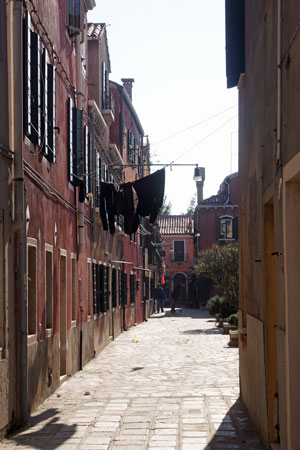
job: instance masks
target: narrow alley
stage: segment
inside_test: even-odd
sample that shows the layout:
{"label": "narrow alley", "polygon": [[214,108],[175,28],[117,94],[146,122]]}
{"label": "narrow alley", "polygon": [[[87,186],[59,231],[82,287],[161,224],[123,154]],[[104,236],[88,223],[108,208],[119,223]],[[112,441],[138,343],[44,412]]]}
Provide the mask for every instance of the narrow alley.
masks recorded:
{"label": "narrow alley", "polygon": [[155,450],[193,450],[236,449],[259,450],[261,446],[245,410],[239,399],[238,349],[228,347],[228,336],[222,334],[215,326],[214,320],[203,310],[187,310],[171,315],[169,311],[152,316],[149,320],[123,333],[92,361],[67,381],[34,412],[27,428],[12,435],[0,445],[4,449],[25,449],[136,450],[150,449]]}

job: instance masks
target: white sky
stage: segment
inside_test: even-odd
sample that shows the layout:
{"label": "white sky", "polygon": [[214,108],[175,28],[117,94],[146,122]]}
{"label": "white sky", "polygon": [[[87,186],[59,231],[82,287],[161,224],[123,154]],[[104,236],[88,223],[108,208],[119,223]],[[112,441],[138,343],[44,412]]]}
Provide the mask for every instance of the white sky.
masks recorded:
{"label": "white sky", "polygon": [[[89,13],[88,20],[110,24],[107,29],[111,66],[110,79],[121,84],[121,78],[134,78],[133,91],[133,103],[146,134],[148,134],[151,145],[152,162],[170,163],[187,151],[176,163],[196,163],[206,169],[206,178],[204,186],[204,199],[217,193],[219,187],[225,176],[238,170],[238,149],[237,89],[227,89],[225,71],[225,0],[96,0],[97,6]],[[192,196],[197,192],[193,177],[194,167],[175,167],[166,170],[166,194],[172,205],[172,214],[179,214],[185,212]],[[160,141],[233,106],[230,110],[173,138],[160,143]],[[221,129],[206,139],[204,138],[219,128]]]}

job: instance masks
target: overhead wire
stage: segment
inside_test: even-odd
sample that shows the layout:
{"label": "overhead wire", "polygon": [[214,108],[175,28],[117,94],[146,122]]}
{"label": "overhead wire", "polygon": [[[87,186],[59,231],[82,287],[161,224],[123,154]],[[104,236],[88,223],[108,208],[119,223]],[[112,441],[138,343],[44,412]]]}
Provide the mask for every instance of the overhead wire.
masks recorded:
{"label": "overhead wire", "polygon": [[237,114],[236,114],[223,123],[218,127],[195,144],[182,153],[176,158],[165,167],[173,166],[171,165],[175,164],[173,163],[189,152],[195,148],[211,136],[215,134],[217,132],[222,128],[236,117],[237,117]]}
{"label": "overhead wire", "polygon": [[229,111],[238,106],[237,104],[217,113],[194,124],[179,131],[174,134],[162,139],[163,140],[158,141],[153,144],[151,144],[151,148],[159,144],[175,137],[189,130],[206,122],[225,113],[225,112]]}

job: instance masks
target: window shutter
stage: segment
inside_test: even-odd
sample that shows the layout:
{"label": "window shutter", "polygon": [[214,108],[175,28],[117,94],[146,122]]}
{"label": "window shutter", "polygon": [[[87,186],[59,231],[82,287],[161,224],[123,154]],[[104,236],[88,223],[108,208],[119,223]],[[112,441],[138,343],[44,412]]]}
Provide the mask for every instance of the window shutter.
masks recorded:
{"label": "window shutter", "polygon": [[102,62],[102,96],[102,109],[106,109],[106,75],[105,62]]}
{"label": "window shutter", "polygon": [[134,283],[135,285],[134,280],[134,274],[130,274],[130,302],[131,304],[134,303]]}
{"label": "window shutter", "polygon": [[97,311],[98,315],[101,311],[102,313],[101,302],[101,298],[102,294],[101,289],[101,281],[102,265],[98,264],[97,265]]}
{"label": "window shutter", "polygon": [[90,189],[89,176],[90,171],[89,166],[89,162],[90,158],[89,153],[89,138],[88,127],[86,126],[84,126],[84,134],[85,140],[84,144],[85,148],[85,179],[86,193],[90,192],[89,187]]}
{"label": "window shutter", "polygon": [[100,300],[99,304],[100,312],[105,312],[104,299],[104,281],[105,273],[103,264],[99,264],[99,271],[100,279],[99,278],[100,285]]}
{"label": "window shutter", "polygon": [[26,63],[24,67],[24,99],[24,130],[27,135],[31,135],[31,29],[30,31],[31,23],[31,18],[29,12],[27,12],[26,17],[24,23],[24,33],[25,53],[25,57],[24,59]]}
{"label": "window shutter", "polygon": [[53,65],[52,68],[52,124],[52,159],[53,163],[56,163],[56,69]]}
{"label": "window shutter", "polygon": [[97,264],[93,263],[92,266],[93,284],[93,311],[94,315],[97,314]]}
{"label": "window shutter", "polygon": [[43,52],[44,59],[43,63],[44,75],[44,118],[45,125],[44,128],[44,151],[46,156],[48,157],[49,155],[49,119],[50,121],[49,114],[50,110],[49,103],[49,91],[51,88],[49,85],[49,80],[51,83],[51,77],[49,69],[49,60],[48,53],[46,49],[44,49],[44,54]]}
{"label": "window shutter", "polygon": [[106,266],[104,266],[104,312],[107,312],[109,309],[109,291],[108,287],[109,277],[109,268]]}
{"label": "window shutter", "polygon": [[74,113],[73,115],[74,104],[72,98],[68,97],[68,120],[69,126],[68,133],[68,137],[69,159],[69,179],[72,184],[74,180],[74,175],[73,177],[74,171]]}
{"label": "window shutter", "polygon": [[45,144],[45,153],[50,161],[54,163],[56,162],[56,142],[55,125],[56,115],[55,111],[56,105],[56,83],[55,74],[56,76],[55,68],[49,61],[48,51],[46,54],[46,61],[47,59],[46,68],[45,91],[45,109],[46,115],[45,119],[46,123]]}
{"label": "window shutter", "polygon": [[117,305],[116,286],[117,288],[117,275],[116,268],[112,268],[112,307],[114,307],[114,309]]}
{"label": "window shutter", "polygon": [[131,156],[130,148],[131,142],[131,136],[130,138],[131,133],[129,129],[127,131],[127,155],[129,160]]}
{"label": "window shutter", "polygon": [[122,134],[123,138],[122,139],[122,147],[124,148],[126,145],[126,132],[125,123],[125,119],[123,116],[122,121],[122,131],[123,129]]}
{"label": "window shutter", "polygon": [[93,181],[94,169],[93,165],[94,153],[93,138],[93,134],[89,133],[89,142],[88,140],[89,148],[89,178],[88,176],[89,187],[88,192],[94,194],[94,187],[95,185]]}
{"label": "window shutter", "polygon": [[40,52],[39,48],[40,40],[38,34],[30,30],[31,39],[31,72],[30,76],[31,90],[31,98],[30,102],[31,106],[31,129],[30,138],[33,143],[37,145],[39,144],[39,132],[41,135],[40,124],[41,126],[40,117],[40,108],[41,104],[40,89]]}
{"label": "window shutter", "polygon": [[47,118],[46,120],[47,114],[47,94],[46,96],[47,88],[47,81],[46,83],[47,74],[46,63],[47,65],[46,58],[46,54],[47,50],[44,48],[42,53],[41,64],[41,93],[42,91],[41,100],[41,118],[42,116],[41,125],[41,135],[42,139],[41,146],[46,156],[47,154],[48,148],[46,144],[46,138]]}
{"label": "window shutter", "polygon": [[83,164],[84,160],[83,155],[83,111],[77,108],[74,108],[75,116],[74,124],[75,126],[75,150],[74,154],[75,164],[75,172],[76,176],[73,183],[77,186],[83,174]]}
{"label": "window shutter", "polygon": [[128,287],[128,281],[127,274],[124,270],[124,279],[123,277],[124,283],[124,292],[123,290],[124,294],[123,294],[124,296],[124,307],[127,303]]}
{"label": "window shutter", "polygon": [[120,307],[123,303],[122,294],[122,270],[120,269],[118,269],[118,303]]}
{"label": "window shutter", "polygon": [[229,88],[237,86],[240,74],[245,72],[245,4],[244,0],[226,0],[225,3],[226,36],[226,65],[227,87]]}
{"label": "window shutter", "polygon": [[133,138],[133,150],[132,161],[135,166],[136,163],[136,141],[134,137]]}
{"label": "window shutter", "polygon": [[100,159],[99,154],[96,150],[96,181],[95,185],[96,189],[95,194],[95,205],[96,207],[100,207]]}
{"label": "window shutter", "polygon": [[233,220],[233,238],[237,240],[238,238],[238,217],[234,217]]}

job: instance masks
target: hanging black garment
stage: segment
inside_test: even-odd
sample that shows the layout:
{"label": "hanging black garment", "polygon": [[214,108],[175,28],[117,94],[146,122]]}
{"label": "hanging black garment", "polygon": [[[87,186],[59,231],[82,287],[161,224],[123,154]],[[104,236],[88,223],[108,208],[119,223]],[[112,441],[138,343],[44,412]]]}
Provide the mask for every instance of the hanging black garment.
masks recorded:
{"label": "hanging black garment", "polygon": [[133,192],[132,183],[129,182],[121,185],[121,191],[123,195],[123,211],[122,213],[124,217],[124,232],[128,235],[132,234],[134,232],[133,230],[135,215],[134,201],[133,196]]}
{"label": "hanging black garment", "polygon": [[115,189],[114,185],[109,183],[101,182],[100,185],[100,215],[102,222],[104,230],[108,230],[109,226],[110,233],[113,234],[115,233],[115,220],[114,213],[115,215],[114,204],[114,195]]}
{"label": "hanging black garment", "polygon": [[139,225],[139,219],[138,215],[143,217],[150,216],[150,224],[154,223],[158,215],[163,202],[165,186],[165,169],[161,169],[152,174],[138,180],[133,183],[134,188],[137,193],[138,197],[138,204],[134,224],[134,232],[136,231]]}

